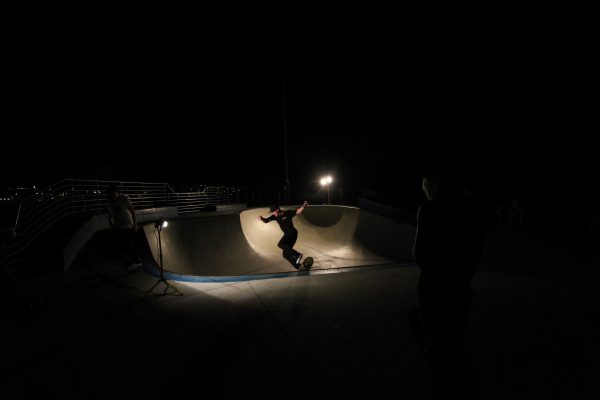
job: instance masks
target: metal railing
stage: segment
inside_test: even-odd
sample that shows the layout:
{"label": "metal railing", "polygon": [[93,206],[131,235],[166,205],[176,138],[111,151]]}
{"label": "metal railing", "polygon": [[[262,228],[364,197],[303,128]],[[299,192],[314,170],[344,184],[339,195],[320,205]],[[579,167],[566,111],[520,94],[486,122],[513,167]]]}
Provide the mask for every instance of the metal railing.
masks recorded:
{"label": "metal railing", "polygon": [[110,185],[114,185],[131,200],[136,210],[157,207],[177,207],[178,214],[182,215],[196,213],[214,206],[239,202],[241,189],[231,187],[207,187],[191,192],[175,192],[168,183],[130,182],[66,179],[39,190],[21,201],[19,205],[19,213],[14,226],[0,230],[2,237],[2,251],[3,261],[11,273],[16,273],[19,265],[33,242],[46,231],[67,217],[75,215],[92,216],[107,212],[106,190]]}

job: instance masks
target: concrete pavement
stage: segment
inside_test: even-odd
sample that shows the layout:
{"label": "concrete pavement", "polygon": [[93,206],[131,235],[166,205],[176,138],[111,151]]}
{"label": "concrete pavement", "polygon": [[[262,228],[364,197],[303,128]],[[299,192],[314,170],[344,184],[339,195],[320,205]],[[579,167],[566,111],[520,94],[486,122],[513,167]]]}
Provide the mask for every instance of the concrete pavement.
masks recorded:
{"label": "concrete pavement", "polygon": [[[3,307],[2,339],[5,346],[2,380],[3,398],[33,397],[104,398],[117,395],[150,398],[194,396],[228,398],[329,398],[368,397],[427,398],[430,392],[426,366],[410,333],[406,313],[416,302],[417,268],[406,263],[386,264],[353,268],[323,268],[311,275],[275,274],[276,278],[227,282],[173,282],[185,296],[156,296],[161,289],[142,300],[158,278],[141,270],[128,273],[110,245],[109,232],[99,232],[67,271],[25,281],[19,289],[24,296],[38,299],[34,306],[24,311]],[[534,398],[539,399],[588,399],[600,397],[598,358],[600,354],[598,316],[600,301],[596,279],[560,279],[520,275],[515,273],[486,272],[484,267],[473,280],[476,293],[470,332],[471,347],[478,370],[482,399]]]}

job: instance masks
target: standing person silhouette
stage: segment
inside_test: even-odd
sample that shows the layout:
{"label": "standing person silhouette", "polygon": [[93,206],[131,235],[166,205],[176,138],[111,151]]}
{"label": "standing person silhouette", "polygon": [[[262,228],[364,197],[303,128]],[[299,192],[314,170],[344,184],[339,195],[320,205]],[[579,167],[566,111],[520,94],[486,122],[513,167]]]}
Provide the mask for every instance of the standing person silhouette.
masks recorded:
{"label": "standing person silhouette", "polygon": [[259,215],[258,219],[264,223],[268,223],[276,220],[284,234],[280,241],[278,243],[278,247],[282,249],[284,258],[296,269],[300,268],[303,254],[298,252],[293,248],[297,240],[298,232],[294,226],[292,219],[297,215],[301,214],[308,205],[308,201],[304,201],[303,205],[295,210],[281,210],[278,204],[271,205],[269,212],[273,213],[267,219]]}
{"label": "standing person silhouette", "polygon": [[483,220],[477,204],[462,184],[456,172],[449,165],[430,165],[425,170],[422,179],[422,189],[428,200],[420,205],[417,216],[417,227],[413,250],[413,257],[419,269],[418,292],[418,314],[423,335],[424,354],[428,365],[433,392],[436,399],[479,399],[476,371],[467,346],[467,335],[468,319],[473,297],[471,281],[478,268],[482,254]]}
{"label": "standing person silhouette", "polygon": [[124,253],[127,258],[127,262],[128,270],[134,270],[138,268],[142,265],[137,245],[136,235],[138,231],[138,225],[135,210],[131,201],[126,195],[122,194],[116,186],[112,185],[107,188],[107,205],[109,213],[109,222],[117,237],[117,245],[120,251]]}

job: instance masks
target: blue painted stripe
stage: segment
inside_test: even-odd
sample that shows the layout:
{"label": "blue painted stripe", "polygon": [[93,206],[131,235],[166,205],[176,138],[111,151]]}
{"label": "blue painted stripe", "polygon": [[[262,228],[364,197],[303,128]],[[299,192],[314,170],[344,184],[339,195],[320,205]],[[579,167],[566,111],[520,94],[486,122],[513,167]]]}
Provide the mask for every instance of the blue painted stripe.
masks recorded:
{"label": "blue painted stripe", "polygon": [[[278,273],[255,274],[236,276],[201,276],[178,274],[166,271],[163,274],[164,278],[168,280],[184,282],[239,282],[259,280],[307,276],[348,272],[359,270],[392,268],[397,267],[412,267],[416,266],[414,262],[408,262],[404,263],[391,263],[367,265],[345,267],[341,268],[318,269],[307,271],[294,271]],[[143,270],[149,274],[160,278],[160,271],[158,265],[152,265],[144,264]]]}

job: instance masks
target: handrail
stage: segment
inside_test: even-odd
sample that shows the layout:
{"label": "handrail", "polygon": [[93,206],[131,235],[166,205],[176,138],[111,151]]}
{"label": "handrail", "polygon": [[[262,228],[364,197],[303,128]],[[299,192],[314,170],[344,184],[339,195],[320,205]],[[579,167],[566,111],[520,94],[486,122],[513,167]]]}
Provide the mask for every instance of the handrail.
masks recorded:
{"label": "handrail", "polygon": [[16,236],[16,227],[18,226],[22,202],[19,202],[19,204],[16,215],[15,222],[12,229],[13,236]]}

